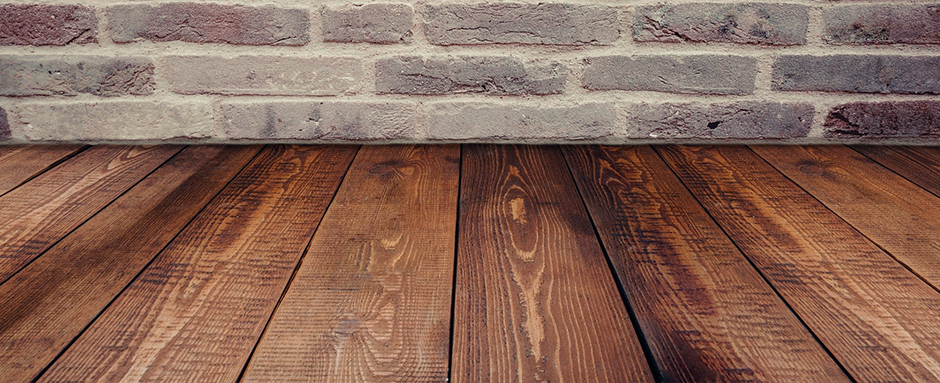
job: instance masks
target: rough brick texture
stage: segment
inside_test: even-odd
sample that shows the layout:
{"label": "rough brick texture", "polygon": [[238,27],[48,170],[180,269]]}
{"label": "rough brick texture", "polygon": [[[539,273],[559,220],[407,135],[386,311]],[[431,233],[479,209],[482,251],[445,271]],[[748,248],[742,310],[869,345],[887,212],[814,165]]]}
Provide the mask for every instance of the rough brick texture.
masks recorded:
{"label": "rough brick texture", "polygon": [[298,58],[267,56],[242,56],[234,58],[223,58],[208,56],[171,56],[165,58],[166,74],[171,91],[182,94],[262,95],[335,95],[354,92],[359,85],[362,69],[360,60],[353,58],[321,57],[315,58]]}
{"label": "rough brick texture", "polygon": [[49,45],[60,46],[72,44],[85,44],[97,42],[98,21],[92,9],[81,5],[50,5],[28,4],[1,4],[0,9],[0,45],[34,45],[38,46]]}
{"label": "rough brick texture", "polygon": [[11,130],[9,125],[6,111],[2,108],[0,108],[0,141],[8,140],[11,136]]}
{"label": "rough brick texture", "polygon": [[773,75],[773,85],[775,89],[794,91],[835,91],[869,93],[891,93],[936,94],[940,93],[940,57],[856,55],[814,56],[807,55],[781,56],[774,64]]}
{"label": "rough brick texture", "polygon": [[223,103],[217,107],[217,127],[226,138],[241,140],[328,140],[351,141],[374,140],[405,140],[415,136],[415,104],[406,102],[340,102],[287,101],[281,102],[246,103]]}
{"label": "rough brick texture", "polygon": [[520,60],[509,57],[421,57],[407,56],[380,60],[376,65],[376,91],[380,93],[435,95],[462,93],[483,93],[499,95],[513,95],[534,94],[541,95],[561,93],[564,89],[568,70],[558,62],[533,63],[526,65]]}
{"label": "rough brick texture", "polygon": [[809,131],[813,117],[814,109],[812,105],[803,103],[793,104],[786,104],[770,102],[738,102],[729,104],[672,103],[654,104],[645,103],[629,105],[625,108],[627,117],[626,129],[628,138],[672,139],[683,138],[722,139],[776,139],[805,137]]}
{"label": "rough brick texture", "polygon": [[808,8],[802,5],[788,4],[763,4],[757,3],[737,4],[693,3],[691,4],[674,4],[637,7],[633,26],[634,40],[646,42],[720,42],[777,45],[797,45],[806,43],[808,17]]}
{"label": "rough brick texture", "polygon": [[443,102],[431,105],[427,118],[428,133],[431,140],[470,140],[474,141],[529,140],[543,141],[554,140],[582,140],[599,139],[611,136],[617,125],[617,110],[613,104],[588,104],[572,106],[530,106],[464,102]]}
{"label": "rough brick texture", "polygon": [[154,66],[149,58],[129,58],[113,59],[101,57],[34,57],[0,56],[0,96],[38,96],[61,95],[71,96],[84,93],[108,97],[127,95],[152,95],[155,86],[153,80]]}
{"label": "rough brick texture", "polygon": [[757,70],[755,58],[721,55],[700,55],[688,56],[666,55],[632,57],[624,56],[609,56],[589,58],[585,60],[585,68],[582,80],[584,87],[593,90],[614,90],[655,91],[679,93],[724,94],[749,94],[753,92]]}
{"label": "rough brick texture", "polygon": [[879,4],[841,6],[828,9],[824,14],[825,33],[823,37],[826,42],[834,44],[940,44],[940,4],[895,4],[889,5]]}
{"label": "rough brick texture", "polygon": [[850,103],[836,106],[829,112],[824,125],[826,129],[825,136],[832,138],[935,138],[940,137],[940,101],[907,101],[905,102]]}
{"label": "rough brick texture", "polygon": [[143,4],[119,5],[107,8],[112,39],[116,42],[125,43],[139,39],[157,41],[181,41],[199,43],[221,43],[251,45],[303,45],[309,41],[309,12],[304,9],[286,9],[273,6],[251,7],[238,5],[205,4],[195,3],[171,3],[154,6]]}
{"label": "rough brick texture", "polygon": [[412,30],[413,24],[414,12],[411,6],[404,4],[368,4],[364,5],[348,5],[336,7],[324,7],[321,12],[322,28],[324,41],[331,42],[354,43],[376,43],[380,44],[411,43],[413,34]]}
{"label": "rough brick texture", "polygon": [[563,45],[608,44],[616,40],[620,34],[618,16],[616,8],[598,5],[580,5],[553,3],[525,4],[521,3],[501,3],[492,3],[429,5],[425,7],[424,17],[427,37],[430,43],[441,45],[484,44],[505,44],[509,43],[530,44],[556,44]]}
{"label": "rough brick texture", "polygon": [[113,140],[115,136],[128,141],[195,140],[216,136],[212,129],[211,108],[208,103],[190,101],[183,103],[175,103],[151,101],[107,101],[103,102],[77,103],[23,104],[15,107],[10,123],[17,126],[29,140],[52,142],[63,141],[100,141]]}

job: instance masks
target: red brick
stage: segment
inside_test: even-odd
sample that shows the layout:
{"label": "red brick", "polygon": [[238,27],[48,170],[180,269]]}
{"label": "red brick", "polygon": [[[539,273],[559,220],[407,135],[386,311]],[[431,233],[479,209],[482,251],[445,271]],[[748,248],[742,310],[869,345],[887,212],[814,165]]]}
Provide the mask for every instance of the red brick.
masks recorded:
{"label": "red brick", "polygon": [[845,104],[834,107],[829,113],[824,124],[826,137],[835,138],[929,138],[940,137],[940,102],[934,101],[905,101],[901,102],[884,102],[868,103],[862,102]]}
{"label": "red brick", "polygon": [[27,4],[2,4],[0,8],[0,45],[52,45],[61,46],[71,44],[97,43],[97,20],[92,9],[79,5],[49,5]]}

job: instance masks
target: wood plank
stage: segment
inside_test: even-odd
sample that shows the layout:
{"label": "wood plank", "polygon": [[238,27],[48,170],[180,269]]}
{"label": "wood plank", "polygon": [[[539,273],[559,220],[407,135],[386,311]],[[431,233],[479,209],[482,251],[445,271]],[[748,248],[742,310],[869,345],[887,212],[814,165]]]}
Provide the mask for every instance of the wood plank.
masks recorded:
{"label": "wood plank", "polygon": [[929,191],[935,195],[940,196],[940,147],[881,146],[853,146],[852,148],[874,161],[902,176],[911,182]]}
{"label": "wood plank", "polygon": [[845,146],[805,147],[780,148],[768,146],[753,148],[757,153],[792,180],[842,218],[933,286],[940,289],[940,198]]}
{"label": "wood plank", "polygon": [[237,379],[295,268],[356,150],[347,146],[274,146],[267,148],[198,215],[112,304],[38,380],[43,382],[86,381],[112,382],[121,381],[145,382],[156,381],[229,382]]}
{"label": "wood plank", "polygon": [[566,157],[602,240],[626,292],[664,381],[767,381],[771,382],[818,381],[835,382],[849,380],[839,367],[650,147],[623,147],[565,146]]}
{"label": "wood plank", "polygon": [[0,256],[0,283],[5,281],[28,263],[131,187],[183,148],[179,146],[158,146],[150,147],[128,146],[98,146],[86,150],[25,184],[0,197]]}
{"label": "wood plank", "polygon": [[0,376],[9,381],[31,381],[59,354],[164,247],[242,168],[261,148],[257,146],[191,146],[173,158],[5,283],[0,288],[0,340]]}
{"label": "wood plank", "polygon": [[940,373],[940,294],[909,271],[746,147],[727,146],[723,147],[664,147],[659,149],[669,164],[744,253],[749,257],[792,308],[854,378],[859,381],[938,381]]}
{"label": "wood plank", "polygon": [[469,146],[464,148],[462,169],[459,246],[455,300],[452,380],[456,382],[506,381],[597,382],[636,382],[652,380],[651,372],[610,269],[558,148],[546,146]]}
{"label": "wood plank", "polygon": [[457,203],[460,151],[458,146],[396,146],[364,146],[359,153],[313,239],[310,248],[258,346],[243,379],[248,382],[326,381],[345,382],[401,381],[406,382],[442,382],[447,380],[450,333],[450,317],[456,235]]}
{"label": "wood plank", "polygon": [[46,170],[80,150],[84,146],[78,145],[18,145],[14,146],[0,146],[0,195],[4,194]]}

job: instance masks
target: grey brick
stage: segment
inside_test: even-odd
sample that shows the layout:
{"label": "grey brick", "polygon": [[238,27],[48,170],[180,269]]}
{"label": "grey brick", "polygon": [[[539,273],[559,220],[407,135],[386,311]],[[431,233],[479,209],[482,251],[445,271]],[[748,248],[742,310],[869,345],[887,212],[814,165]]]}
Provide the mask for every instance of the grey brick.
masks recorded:
{"label": "grey brick", "polygon": [[139,39],[155,41],[180,41],[198,43],[221,43],[251,45],[305,45],[309,40],[309,15],[307,10],[283,8],[272,6],[251,7],[240,5],[234,5],[190,3],[168,3],[153,6],[144,4],[115,5],[107,9],[112,39],[119,43],[131,42]]}
{"label": "grey brick", "polygon": [[412,32],[414,11],[411,6],[404,4],[368,4],[364,5],[345,5],[333,8],[325,6],[321,12],[324,41],[331,42],[356,43],[363,42],[385,44],[408,43],[412,41]]}
{"label": "grey brick", "polygon": [[11,138],[11,131],[6,112],[1,106],[0,109],[0,141],[7,140]]}
{"label": "grey brick", "polygon": [[427,121],[430,139],[436,140],[489,141],[512,140],[533,141],[544,140],[571,141],[599,139],[611,136],[617,124],[617,111],[615,105],[594,103],[571,106],[533,106],[464,102],[443,102],[430,105]]}
{"label": "grey brick", "polygon": [[940,137],[940,101],[890,101],[870,103],[861,102],[844,104],[834,107],[829,113],[824,124],[826,137],[835,138],[935,138]]}
{"label": "grey brick", "polygon": [[334,140],[349,141],[415,139],[415,104],[407,102],[345,102],[285,101],[279,102],[249,103],[245,102],[225,102],[216,107],[216,123],[219,129],[228,139],[271,140]]}
{"label": "grey brick", "polygon": [[935,94],[940,93],[940,57],[860,55],[838,55],[830,56],[790,55],[779,57],[774,64],[773,73],[773,87],[778,90],[799,91],[835,91],[865,93],[894,93]]}
{"label": "grey brick", "polygon": [[182,103],[177,103],[150,101],[106,101],[85,103],[30,103],[17,105],[11,114],[11,125],[16,125],[28,140],[46,142],[81,141],[153,141],[173,139],[180,140],[197,140],[213,136],[210,104],[198,101],[189,101]]}
{"label": "grey brick", "polygon": [[498,95],[515,95],[532,94],[541,95],[563,93],[568,72],[566,67],[557,62],[534,63],[524,64],[521,60],[510,57],[471,56],[449,57],[428,57],[405,56],[379,60],[376,65],[376,92],[384,93],[437,95],[461,93],[484,93]]}
{"label": "grey brick", "polygon": [[528,4],[526,3],[493,3],[427,5],[423,13],[427,38],[432,44],[443,45],[482,44],[504,44],[509,43],[532,44],[581,45],[590,44],[609,44],[618,39],[620,33],[617,8],[598,5],[582,5],[551,3]]}
{"label": "grey brick", "polygon": [[839,6],[827,9],[824,14],[825,31],[823,37],[826,42],[833,44],[858,44],[862,45],[879,44],[940,44],[940,4],[868,4]]}
{"label": "grey brick", "polygon": [[750,57],[723,55],[658,55],[654,56],[606,56],[589,58],[585,60],[586,67],[583,72],[582,81],[584,87],[591,90],[614,90],[655,91],[679,93],[722,94],[749,94],[753,92],[755,79],[757,71],[755,59]]}
{"label": "grey brick", "polygon": [[72,44],[85,44],[97,42],[98,20],[91,8],[81,5],[1,4],[0,9],[0,45],[7,45],[62,46]]}
{"label": "grey brick", "polygon": [[637,7],[633,26],[634,40],[646,42],[721,42],[775,45],[797,45],[805,43],[808,23],[808,7],[794,4],[776,4],[756,3],[734,4],[704,3],[692,3],[690,4],[674,4]]}
{"label": "grey brick", "polygon": [[21,96],[74,95],[85,93],[101,96],[144,95],[152,94],[155,86],[153,80],[154,66],[150,59],[142,58],[118,58],[70,56],[66,57],[30,56],[0,56],[0,96]]}
{"label": "grey brick", "polygon": [[167,77],[172,91],[181,94],[265,95],[333,95],[357,92],[362,74],[360,59],[339,57],[300,58],[270,56],[242,56],[234,58],[222,58],[210,56],[172,56],[165,58]]}
{"label": "grey brick", "polygon": [[791,104],[753,101],[724,104],[676,103],[650,104],[646,103],[626,105],[625,110],[627,117],[626,129],[628,138],[672,139],[677,138],[728,139],[779,139],[805,137],[809,131],[815,109],[809,104],[801,103]]}

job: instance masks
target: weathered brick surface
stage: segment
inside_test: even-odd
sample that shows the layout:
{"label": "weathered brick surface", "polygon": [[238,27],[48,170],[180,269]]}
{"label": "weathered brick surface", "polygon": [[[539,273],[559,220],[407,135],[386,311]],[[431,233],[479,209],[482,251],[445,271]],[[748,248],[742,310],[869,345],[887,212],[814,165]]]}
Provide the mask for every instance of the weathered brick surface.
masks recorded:
{"label": "weathered brick surface", "polygon": [[0,108],[0,141],[8,140],[11,136],[11,131],[6,111],[2,108]]}
{"label": "weathered brick surface", "polygon": [[533,63],[526,65],[519,59],[508,57],[474,56],[444,57],[427,57],[406,56],[379,60],[376,65],[376,92],[383,93],[437,95],[461,93],[483,93],[499,95],[554,94],[563,92],[568,72],[566,67],[557,62]]}
{"label": "weathered brick surface", "polygon": [[570,141],[594,139],[601,139],[612,135],[617,125],[617,110],[613,103],[594,103],[571,106],[541,106],[503,105],[487,103],[461,102],[443,102],[430,105],[427,119],[428,133],[431,140],[493,141],[502,140],[555,140]]}
{"label": "weathered brick surface", "polygon": [[805,137],[809,131],[815,109],[809,104],[803,103],[791,104],[768,102],[736,102],[728,104],[710,104],[694,103],[632,104],[625,107],[627,118],[626,130],[628,138],[667,139],[691,138],[714,139],[781,139]]}
{"label": "weathered brick surface", "polygon": [[779,57],[774,64],[773,73],[773,87],[778,90],[799,91],[835,91],[869,93],[892,93],[935,94],[940,93],[940,57],[860,55],[834,55],[830,56],[788,55]]}
{"label": "weathered brick surface", "polygon": [[527,3],[491,3],[427,5],[423,14],[428,39],[432,44],[445,45],[509,43],[574,45],[595,44],[610,44],[620,36],[617,8],[598,5],[582,5],[551,3],[528,4]]}
{"label": "weathered brick surface", "polygon": [[240,5],[232,5],[189,3],[170,3],[153,6],[144,4],[117,5],[108,8],[107,12],[112,39],[116,42],[125,43],[139,39],[157,41],[179,41],[199,43],[221,43],[251,45],[305,45],[309,40],[309,15],[306,9],[290,9],[271,6],[252,7]]}
{"label": "weathered brick surface", "polygon": [[153,80],[154,66],[149,58],[116,58],[72,56],[68,57],[0,56],[0,96],[26,96],[73,95],[85,93],[101,96],[146,95],[152,94],[155,86]]}
{"label": "weathered brick surface", "polygon": [[363,42],[383,44],[408,43],[412,41],[412,32],[414,13],[413,8],[406,4],[368,4],[364,5],[347,5],[336,7],[325,6],[321,11],[323,38],[328,42],[358,43]]}
{"label": "weathered brick surface", "polygon": [[0,45],[50,45],[61,46],[71,44],[85,44],[97,42],[98,21],[92,9],[81,5],[51,5],[29,4],[1,4],[0,9]]}
{"label": "weathered brick surface", "polygon": [[680,93],[725,94],[749,94],[753,92],[757,72],[755,59],[750,57],[723,55],[657,55],[655,56],[613,56],[593,57],[585,60],[586,67],[583,72],[582,81],[585,88],[593,90],[613,90],[656,91]]}
{"label": "weathered brick surface", "polygon": [[151,101],[107,101],[103,102],[71,103],[49,103],[22,104],[15,107],[10,117],[10,124],[18,126],[28,140],[41,141],[73,141],[144,140],[148,141],[174,139],[181,140],[192,140],[216,136],[212,129],[211,108],[208,103],[193,101],[178,103]]}
{"label": "weathered brick surface", "polygon": [[823,38],[827,43],[836,44],[940,44],[940,4],[868,4],[864,5],[847,5],[827,9],[824,14],[825,31]]}
{"label": "weathered brick surface", "polygon": [[721,42],[775,45],[797,45],[806,43],[808,16],[808,7],[792,4],[747,3],[741,4],[693,3],[691,4],[668,4],[637,7],[633,26],[634,40],[646,42]]}
{"label": "weathered brick surface", "polygon": [[360,59],[337,57],[299,58],[270,56],[242,56],[234,58],[224,58],[209,56],[171,56],[165,58],[166,76],[172,91],[181,94],[265,95],[333,95],[356,92],[363,71]]}
{"label": "weathered brick surface", "polygon": [[902,101],[900,102],[883,102],[867,103],[863,102],[843,104],[833,108],[829,113],[824,124],[826,137],[835,138],[935,138],[940,137],[940,101]]}
{"label": "weathered brick surface", "polygon": [[255,103],[223,102],[216,109],[216,117],[218,129],[226,138],[235,139],[271,140],[275,139],[298,140],[307,140],[311,139],[352,141],[408,139],[415,137],[415,104],[408,102],[390,102],[283,101]]}

